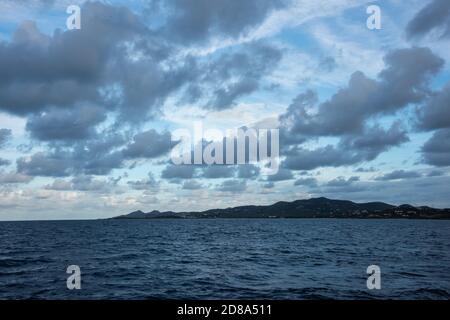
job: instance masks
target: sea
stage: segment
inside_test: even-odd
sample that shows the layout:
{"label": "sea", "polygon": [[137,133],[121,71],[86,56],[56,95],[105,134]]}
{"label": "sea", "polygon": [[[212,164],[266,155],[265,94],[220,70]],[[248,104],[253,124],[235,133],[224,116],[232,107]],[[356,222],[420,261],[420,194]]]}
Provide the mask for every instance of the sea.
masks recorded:
{"label": "sea", "polygon": [[[276,299],[302,300],[307,299],[450,299],[450,220],[368,220],[346,219],[169,219],[164,220],[111,220],[0,222],[0,299]],[[367,281],[374,274],[366,272],[369,266],[377,266],[379,288],[368,288]],[[74,275],[69,266],[78,266],[80,283],[79,289],[68,286],[68,278]]]}

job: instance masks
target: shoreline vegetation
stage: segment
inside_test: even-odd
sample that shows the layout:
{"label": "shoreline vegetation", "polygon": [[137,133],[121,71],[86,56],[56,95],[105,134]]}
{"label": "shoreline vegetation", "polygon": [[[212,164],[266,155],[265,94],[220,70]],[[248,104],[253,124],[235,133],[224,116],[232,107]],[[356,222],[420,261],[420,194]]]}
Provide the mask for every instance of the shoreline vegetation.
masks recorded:
{"label": "shoreline vegetation", "polygon": [[335,200],[322,197],[303,200],[298,200],[290,202],[281,201],[271,205],[261,206],[251,205],[220,209],[212,209],[203,211],[181,212],[166,211],[162,212],[155,210],[148,212],[144,212],[140,210],[132,212],[128,214],[110,218],[111,219],[192,219],[239,218],[337,218],[370,219],[441,219],[450,220],[450,208],[443,209],[439,209],[426,206],[414,206],[406,204],[397,206],[381,202],[356,203],[348,200]]}

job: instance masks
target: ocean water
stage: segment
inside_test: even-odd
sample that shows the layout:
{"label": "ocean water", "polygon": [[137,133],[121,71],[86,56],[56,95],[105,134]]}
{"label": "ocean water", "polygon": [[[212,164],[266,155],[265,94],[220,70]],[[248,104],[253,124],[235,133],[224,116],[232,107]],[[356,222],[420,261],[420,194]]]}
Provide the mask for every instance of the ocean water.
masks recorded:
{"label": "ocean water", "polygon": [[[0,299],[450,299],[450,221],[398,220],[266,219],[219,219],[215,220],[119,220],[34,222],[0,222]],[[66,286],[67,275],[66,268],[70,265],[78,265],[81,270],[81,290],[68,290]],[[381,270],[381,290],[368,290],[366,284],[367,277],[366,270],[369,265],[378,265]]]}

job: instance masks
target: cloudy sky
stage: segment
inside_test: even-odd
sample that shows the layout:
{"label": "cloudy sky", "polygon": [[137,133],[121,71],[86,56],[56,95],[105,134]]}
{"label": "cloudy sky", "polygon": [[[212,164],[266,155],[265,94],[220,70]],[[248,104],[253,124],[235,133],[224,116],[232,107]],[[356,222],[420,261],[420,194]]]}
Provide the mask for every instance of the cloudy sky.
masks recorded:
{"label": "cloudy sky", "polygon": [[[248,204],[262,204],[321,196],[358,201],[379,201],[450,207],[450,0],[375,1],[351,0],[192,0],[104,1],[0,0],[0,220],[104,218],[137,210],[199,210]],[[171,134],[175,129],[190,128],[199,120],[204,127],[222,130],[241,127],[280,128],[280,171],[274,175],[264,175],[261,164],[238,166],[177,166],[170,163]],[[66,30],[67,7],[73,4],[81,6],[81,30]],[[381,8],[381,30],[369,30],[366,25],[367,8],[372,3]]]}

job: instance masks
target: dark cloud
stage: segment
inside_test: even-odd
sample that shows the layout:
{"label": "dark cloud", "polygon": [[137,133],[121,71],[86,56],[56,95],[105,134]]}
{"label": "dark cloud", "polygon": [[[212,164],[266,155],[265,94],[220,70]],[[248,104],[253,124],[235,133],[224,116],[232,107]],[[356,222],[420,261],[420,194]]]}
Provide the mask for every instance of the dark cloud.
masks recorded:
{"label": "dark cloud", "polygon": [[294,183],[295,186],[300,186],[313,187],[317,187],[317,179],[313,178],[298,178]]}
{"label": "dark cloud", "polygon": [[378,155],[394,146],[397,146],[409,141],[409,138],[406,131],[401,127],[400,122],[395,122],[387,131],[377,125],[366,129],[361,136],[344,137],[340,142],[342,151],[347,150],[356,150],[358,154],[355,158],[355,162],[359,157],[366,161],[374,160]]}
{"label": "dark cloud", "polygon": [[218,0],[177,0],[168,2],[164,1],[163,7],[167,13],[165,31],[166,36],[179,42],[187,44],[191,43],[206,42],[213,37],[237,37],[245,35],[252,28],[263,22],[264,20],[272,10],[283,7],[285,0],[254,0],[240,1]]}
{"label": "dark cloud", "polygon": [[221,165],[212,165],[210,166],[206,166],[201,170],[203,171],[201,175],[204,178],[208,179],[229,178],[234,176],[236,172],[236,168],[235,166]]}
{"label": "dark cloud", "polygon": [[68,148],[56,145],[49,151],[36,153],[29,157],[22,157],[17,160],[17,168],[19,172],[34,176],[46,176],[61,177],[75,174],[96,175],[105,175],[111,172],[113,169],[122,167],[124,159],[122,151],[116,149],[124,144],[124,137],[119,134],[103,132],[96,139],[78,142]]}
{"label": "dark cloud", "polygon": [[0,3],[12,4],[25,5],[29,4],[31,2],[39,8],[41,9],[42,8],[46,9],[50,8],[54,5],[56,0],[31,0],[33,1],[25,0],[0,0]]}
{"label": "dark cloud", "polygon": [[363,168],[365,167],[360,167],[356,169],[355,172],[361,173],[365,173],[376,172],[376,169],[373,167]]}
{"label": "dark cloud", "polygon": [[[263,76],[275,67],[281,56],[280,50],[258,42],[241,45],[235,51],[204,58],[195,57],[181,52],[182,48],[168,41],[174,40],[161,30],[153,30],[138,16],[126,8],[95,2],[87,2],[82,7],[83,17],[81,30],[57,30],[51,37],[39,31],[34,22],[24,22],[16,31],[10,41],[0,42],[0,67],[2,74],[0,81],[0,109],[18,115],[35,114],[28,124],[30,132],[41,140],[52,140],[56,136],[78,139],[90,135],[93,126],[103,119],[111,112],[118,115],[116,122],[140,122],[160,116],[162,107],[168,97],[186,87],[186,95],[194,102],[202,98],[207,101],[206,108],[221,109],[233,106],[238,98],[257,90]],[[225,13],[238,8],[243,8],[238,15],[243,14],[242,26],[261,22],[267,12],[277,6],[273,1],[249,1],[245,4],[232,4],[228,1],[200,1],[195,1],[191,6],[183,1],[165,5],[176,9],[177,13],[170,9],[166,23],[177,30],[177,36],[189,31],[187,28],[177,29],[186,17],[202,17],[208,19],[204,31],[208,33],[221,25],[226,30],[231,26],[236,27],[236,12],[227,18]],[[73,110],[84,104],[100,106],[103,114],[98,114],[92,119],[86,119],[78,126],[66,121],[82,111]],[[53,118],[62,119],[67,126],[53,124],[48,131],[43,128]],[[191,11],[199,6],[207,11]],[[252,9],[250,16],[242,13]],[[225,21],[229,21],[228,27],[224,26]],[[58,112],[54,108],[65,109]],[[202,16],[210,12],[211,16]],[[41,111],[47,111],[43,117]]]}
{"label": "dark cloud", "polygon": [[390,173],[388,173],[376,178],[375,180],[381,181],[400,180],[418,178],[422,176],[418,173],[419,172],[413,171],[397,170]]}
{"label": "dark cloud", "polygon": [[399,49],[388,53],[384,58],[386,68],[379,73],[378,80],[369,79],[361,72],[355,72],[351,77],[347,87],[339,90],[332,98],[318,105],[316,113],[312,114],[310,109],[315,106],[317,100],[315,94],[309,91],[298,96],[289,107],[286,113],[279,118],[284,130],[288,130],[288,133],[284,133],[284,137],[289,137],[288,141],[301,141],[311,136],[337,136],[361,133],[364,129],[365,124],[368,119],[376,115],[393,113],[409,104],[421,102],[429,93],[428,84],[430,77],[434,75],[442,68],[444,61],[432,53],[430,49],[413,47],[408,49]]}
{"label": "dark cloud", "polygon": [[[26,128],[32,139],[47,142],[43,151],[16,160],[18,172],[32,176],[50,176],[55,177],[109,174],[114,169],[121,168],[130,160],[137,158],[153,158],[166,154],[174,145],[167,132],[161,133],[151,130],[136,134],[131,143],[125,146],[131,132],[121,133],[126,128],[162,114],[161,108],[168,97],[179,91],[183,93],[198,90],[191,98],[194,102],[202,99],[201,105],[209,101],[205,107],[220,109],[231,107],[241,97],[258,89],[264,75],[271,71],[281,58],[281,50],[260,42],[248,43],[236,46],[231,50],[204,57],[195,57],[185,53],[178,43],[171,43],[171,38],[161,29],[151,29],[143,19],[125,7],[115,7],[106,3],[88,2],[83,5],[82,28],[78,30],[56,31],[50,36],[39,30],[34,22],[26,21],[19,26],[10,40],[0,41],[0,67],[2,74],[0,81],[0,110],[28,118]],[[244,17],[249,22],[241,25],[252,26],[263,20],[266,14],[277,6],[271,1],[252,1],[246,4],[234,4],[225,1],[215,3],[205,2],[204,6],[213,11],[222,6],[219,16],[213,12],[205,32],[217,32],[220,25],[225,36],[229,27],[236,27],[235,22],[225,27],[224,13],[232,8],[242,7],[244,11],[253,8],[253,15]],[[185,17],[200,14],[185,3],[177,3],[178,13],[174,15],[169,14],[166,23],[175,27],[182,20],[180,14]],[[107,129],[103,129],[106,119],[116,121]],[[0,130],[0,144],[4,143],[4,132]]]}
{"label": "dark cloud", "polygon": [[231,180],[226,180],[216,187],[217,190],[225,192],[238,193],[245,191],[247,188],[247,184],[246,180],[238,179],[233,179]]}
{"label": "dark cloud", "polygon": [[77,191],[100,192],[110,192],[117,184],[120,179],[111,179],[113,178],[105,179],[96,179],[91,176],[86,176],[82,175],[80,176],[76,176],[69,181],[68,180],[58,179],[54,180],[53,183],[45,186],[45,189],[51,190],[62,191]]}
{"label": "dark cloud", "polygon": [[26,127],[33,137],[37,139],[47,141],[58,140],[67,141],[88,139],[95,135],[95,126],[105,120],[106,116],[103,108],[92,106],[88,106],[84,105],[73,109],[62,109],[52,108],[39,114],[30,116],[27,123]]}
{"label": "dark cloud", "polygon": [[[275,68],[281,59],[282,54],[280,50],[272,46],[258,42],[243,45],[241,49],[236,52],[226,53],[222,55],[202,68],[203,76],[200,78],[204,85],[212,87],[212,96],[205,107],[219,110],[232,107],[238,98],[251,93],[258,89],[263,76],[267,74]],[[195,86],[191,88],[199,88]]]}
{"label": "dark cloud", "polygon": [[430,98],[425,105],[418,109],[419,128],[425,130],[431,130],[445,128],[450,128],[450,84],[447,84],[443,89],[433,94]]}
{"label": "dark cloud", "polygon": [[45,186],[43,187],[48,190],[63,191],[68,191],[72,190],[72,184],[70,181],[62,179],[55,179],[52,183]]}
{"label": "dark cloud", "polygon": [[12,131],[9,129],[0,129],[0,148],[4,146],[6,142],[10,139],[12,135]]}
{"label": "dark cloud", "polygon": [[275,183],[271,181],[268,182],[263,184],[262,187],[265,189],[271,189],[275,187]]}
{"label": "dark cloud", "polygon": [[[184,69],[174,75],[177,82],[182,84],[176,88],[183,88],[183,93],[179,103],[188,103],[192,104],[196,103],[207,109],[220,110],[233,107],[239,98],[252,93],[260,88],[263,78],[276,68],[282,56],[282,51],[275,47],[259,41],[239,45],[223,53],[211,55],[205,58],[185,58],[189,62]],[[174,77],[167,79],[163,79],[165,84]],[[129,81],[132,85],[136,81]],[[157,88],[158,92],[162,90]],[[139,94],[143,91],[137,91]]]}
{"label": "dark cloud", "polygon": [[435,132],[431,138],[425,143],[421,150],[423,157],[424,162],[431,165],[436,166],[450,166],[450,128],[448,129],[441,129]]}
{"label": "dark cloud", "polygon": [[260,172],[260,168],[252,164],[247,164],[245,165],[239,165],[238,170],[238,178],[251,179],[257,178]]}
{"label": "dark cloud", "polygon": [[182,189],[187,190],[195,190],[202,189],[203,187],[203,185],[197,181],[195,180],[186,180],[188,181],[184,181],[182,185]]}
{"label": "dark cloud", "polygon": [[136,35],[144,35],[148,34],[143,24],[138,21],[137,17],[124,7],[118,8],[96,2],[87,2],[83,7],[83,26],[80,30],[56,31],[53,36],[46,36],[38,30],[34,22],[24,22],[17,30],[13,36],[11,42],[0,42],[0,68],[2,72],[2,78],[0,82],[0,106],[5,110],[12,113],[21,115],[38,111],[49,105],[64,106],[70,106],[75,103],[84,101],[99,102],[102,98],[98,89],[109,82],[118,80],[106,77],[108,67],[115,64],[113,60],[114,54],[124,49],[118,46],[126,41],[134,39]]}
{"label": "dark cloud", "polygon": [[444,171],[440,170],[434,170],[430,171],[427,175],[427,177],[435,177],[442,176],[446,174]]}
{"label": "dark cloud", "polygon": [[340,188],[318,189],[314,196],[325,196],[337,199],[346,199],[358,202],[382,201],[396,205],[400,205],[406,203],[417,206],[428,205],[435,207],[448,207],[448,194],[450,194],[450,180],[448,176],[443,176],[439,177],[425,177],[417,178],[412,181],[411,179],[382,181],[359,182],[353,186],[345,188]]}
{"label": "dark cloud", "polygon": [[6,159],[0,158],[0,166],[6,166],[10,164],[11,163],[10,161]]}
{"label": "dark cloud", "polygon": [[297,96],[289,106],[286,113],[280,116],[280,122],[281,126],[280,135],[280,143],[282,146],[287,145],[301,144],[307,140],[308,136],[302,133],[302,127],[304,124],[302,119],[309,117],[307,110],[314,108],[318,101],[318,97],[317,93],[311,90],[307,90]]}
{"label": "dark cloud", "polygon": [[17,172],[4,172],[0,171],[0,184],[10,184],[27,183],[29,182],[34,178]]}
{"label": "dark cloud", "polygon": [[17,170],[22,173],[32,176],[53,176],[58,177],[67,176],[71,174],[70,169],[70,165],[68,162],[69,159],[65,155],[51,154],[47,154],[43,152],[40,152],[35,154],[30,157],[22,157],[17,160]]}
{"label": "dark cloud", "polygon": [[[150,56],[141,60],[134,62],[128,62],[118,77],[122,78],[121,82],[122,98],[120,120],[131,122],[139,122],[145,120],[150,117],[154,118],[160,115],[162,106],[167,98],[185,85],[196,81],[199,73],[199,67],[196,62],[188,57],[183,61],[171,62],[173,61],[155,62]],[[169,65],[164,67],[164,62]]]}
{"label": "dark cloud", "polygon": [[287,168],[293,170],[310,170],[322,167],[335,167],[353,165],[361,162],[374,160],[379,154],[403,143],[409,140],[405,131],[401,128],[400,124],[396,122],[390,128],[386,130],[377,125],[370,128],[365,128],[363,134],[359,135],[343,137],[336,146],[330,145],[311,150],[300,147],[291,148],[285,152],[286,158],[282,165]]}
{"label": "dark cloud", "polygon": [[161,177],[164,179],[192,179],[195,173],[196,169],[196,167],[192,165],[168,165],[162,172]]}
{"label": "dark cloud", "polygon": [[120,179],[117,180],[110,178],[106,180],[95,179],[91,176],[75,176],[71,181],[73,190],[84,191],[102,192],[111,190],[111,188],[115,187]]}
{"label": "dark cloud", "polygon": [[299,147],[292,150],[287,153],[287,159],[281,164],[285,167],[292,170],[312,170],[321,167],[325,167],[329,166],[334,167],[349,165],[362,161],[359,154],[345,152],[331,145],[326,145],[328,146],[318,148],[313,150],[310,150]]}
{"label": "dark cloud", "polygon": [[132,189],[137,190],[158,190],[159,188],[160,183],[155,178],[154,176],[150,171],[147,178],[145,179],[134,181],[128,181],[127,183]]}
{"label": "dark cloud", "polygon": [[328,57],[323,57],[319,62],[319,69],[324,71],[329,72],[333,71],[337,66],[337,64],[334,58],[330,56],[326,56]]}
{"label": "dark cloud", "polygon": [[191,81],[198,71],[195,67],[195,61],[188,56],[177,61],[169,61],[178,51],[159,35],[147,28],[142,19],[124,7],[118,7],[96,2],[87,2],[82,7],[83,17],[81,30],[57,31],[51,36],[43,35],[33,22],[26,22],[19,27],[11,41],[0,43],[0,67],[2,74],[0,81],[0,108],[11,113],[21,115],[39,112],[51,106],[62,108],[73,108],[77,105],[88,103],[101,106],[107,111],[119,110],[119,121],[139,122],[159,114],[161,106],[169,95],[180,88],[187,82]]}
{"label": "dark cloud", "polygon": [[347,179],[346,179],[343,177],[339,177],[330,181],[326,183],[326,186],[331,187],[346,187],[351,185],[355,182],[359,181],[361,179],[357,176],[353,176]]}
{"label": "dark cloud", "polygon": [[140,133],[134,136],[133,142],[128,145],[123,151],[124,156],[127,158],[155,158],[163,155],[169,152],[176,144],[175,142],[171,141],[171,136],[170,132],[158,133],[156,130],[153,129]]}
{"label": "dark cloud", "polygon": [[289,180],[293,179],[294,177],[291,170],[283,168],[280,168],[277,173],[270,175],[267,176],[267,181],[271,181],[273,182]]}
{"label": "dark cloud", "polygon": [[408,38],[421,37],[433,31],[437,32],[442,37],[450,37],[450,2],[447,0],[433,0],[418,12],[408,24],[406,30]]}

